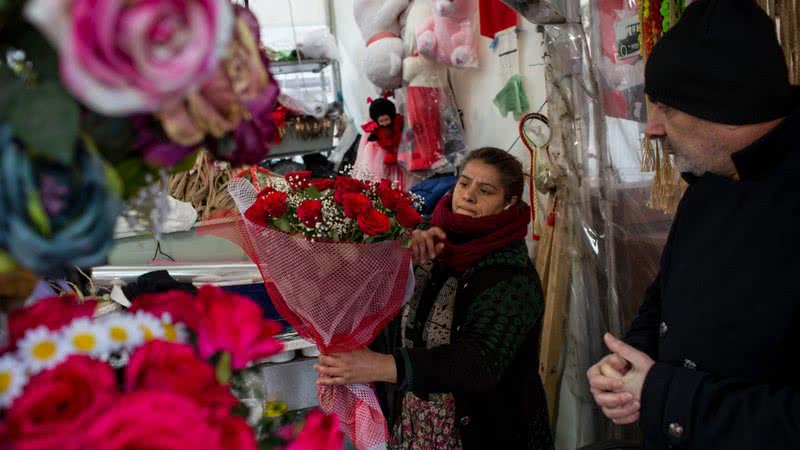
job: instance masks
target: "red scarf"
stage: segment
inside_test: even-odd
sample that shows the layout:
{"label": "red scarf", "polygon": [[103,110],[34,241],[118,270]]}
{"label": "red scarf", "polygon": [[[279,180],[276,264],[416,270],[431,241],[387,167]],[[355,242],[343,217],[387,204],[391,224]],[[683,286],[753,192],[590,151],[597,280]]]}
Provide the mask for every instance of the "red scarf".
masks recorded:
{"label": "red scarf", "polygon": [[530,207],[526,203],[519,201],[509,209],[494,215],[475,218],[465,215],[454,213],[452,209],[452,195],[447,195],[439,202],[434,211],[430,226],[439,226],[447,235],[448,239],[444,241],[445,245],[441,254],[437,257],[442,264],[456,272],[464,272],[479,260],[491,253],[498,250],[515,241],[526,238],[531,217]]}

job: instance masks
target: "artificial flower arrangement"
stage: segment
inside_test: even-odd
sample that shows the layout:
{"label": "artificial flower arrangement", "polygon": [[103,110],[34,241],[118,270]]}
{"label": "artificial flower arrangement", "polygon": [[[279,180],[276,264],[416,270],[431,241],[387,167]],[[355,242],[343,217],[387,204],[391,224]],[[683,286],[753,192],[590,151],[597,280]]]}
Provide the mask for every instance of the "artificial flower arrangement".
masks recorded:
{"label": "artificial flower arrangement", "polygon": [[[414,195],[398,190],[389,180],[371,181],[343,175],[332,179],[313,179],[310,172],[295,172],[274,180],[269,186],[259,190],[248,180],[240,178],[232,181],[228,188],[244,220],[237,241],[259,267],[268,295],[278,311],[302,337],[315,343],[320,351],[326,354],[351,351],[366,347],[396,315],[405,300],[413,291],[410,244],[411,231],[423,221],[416,208],[420,202]],[[357,384],[344,386],[317,386],[322,412],[336,414],[346,435],[358,450],[380,448],[388,443],[388,428],[372,386]]]}
{"label": "artificial flower arrangement", "polygon": [[248,424],[246,411],[232,392],[231,386],[246,370],[248,365],[279,352],[283,345],[273,337],[282,328],[276,322],[262,319],[261,309],[247,298],[222,292],[218,287],[202,286],[196,296],[180,291],[140,296],[128,312],[94,318],[96,300],[77,301],[71,296],[44,299],[27,308],[15,311],[9,316],[10,341],[0,358],[0,441],[3,447],[26,449],[123,449],[128,448],[253,450],[257,449],[324,450],[342,449],[343,441],[336,418],[314,410],[306,416],[305,422],[278,427],[266,426],[262,417]]}
{"label": "artificial flower arrangement", "polygon": [[156,233],[166,213],[165,188],[144,188],[190,167],[201,150],[234,165],[261,163],[277,133],[272,114],[279,93],[277,85],[270,75],[268,57],[260,42],[260,24],[249,10],[228,0],[154,0],[145,2],[121,0],[6,0],[0,2],[0,204],[0,274],[22,266],[40,275],[57,276],[72,265],[87,267],[103,263],[110,248],[116,218],[126,207],[133,219],[150,223]]}

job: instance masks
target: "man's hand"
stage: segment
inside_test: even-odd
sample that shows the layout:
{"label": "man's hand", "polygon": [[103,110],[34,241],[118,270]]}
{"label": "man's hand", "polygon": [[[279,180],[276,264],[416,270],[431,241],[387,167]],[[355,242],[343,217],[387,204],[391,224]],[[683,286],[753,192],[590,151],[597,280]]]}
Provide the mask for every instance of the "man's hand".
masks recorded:
{"label": "man's hand", "polygon": [[613,353],[607,356],[590,368],[587,374],[595,401],[600,406],[607,417],[618,424],[628,424],[636,422],[639,418],[640,403],[643,384],[647,374],[654,363],[650,357],[607,333],[604,338],[607,346]]}
{"label": "man's hand", "polygon": [[440,227],[432,227],[427,230],[414,230],[412,233],[412,247],[413,263],[418,264],[435,259],[441,253],[444,248],[444,243],[440,241],[446,240],[446,234]]}
{"label": "man's hand", "polygon": [[318,364],[314,368],[321,375],[316,384],[323,385],[365,384],[375,382],[383,382],[396,383],[397,374],[394,356],[387,354],[377,353],[367,349],[363,349],[352,352],[327,355],[320,355]]}

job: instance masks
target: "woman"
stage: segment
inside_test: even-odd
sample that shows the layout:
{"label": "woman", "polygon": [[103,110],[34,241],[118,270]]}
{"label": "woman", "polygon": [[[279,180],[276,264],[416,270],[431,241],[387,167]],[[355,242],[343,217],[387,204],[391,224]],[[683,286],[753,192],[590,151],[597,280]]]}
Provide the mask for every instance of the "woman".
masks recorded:
{"label": "woman", "polygon": [[415,295],[401,313],[396,351],[384,354],[367,349],[348,353],[321,356],[316,368],[321,376],[318,383],[325,385],[383,382],[393,388],[397,401],[388,400],[387,417],[393,430],[391,449],[553,449],[544,393],[538,374],[538,349],[544,303],[539,278],[529,257],[525,241],[531,214],[529,206],[520,200],[524,183],[521,163],[503,150],[485,147],[468,155],[453,193],[443,198],[434,211],[430,229],[413,231],[413,258],[417,263]]}

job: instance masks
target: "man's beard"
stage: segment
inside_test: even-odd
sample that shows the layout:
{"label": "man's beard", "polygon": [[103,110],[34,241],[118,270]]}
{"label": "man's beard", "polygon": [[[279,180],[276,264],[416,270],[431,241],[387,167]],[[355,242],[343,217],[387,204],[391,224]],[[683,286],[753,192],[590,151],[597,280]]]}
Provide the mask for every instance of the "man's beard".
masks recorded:
{"label": "man's beard", "polygon": [[691,161],[675,151],[675,146],[670,142],[668,138],[663,138],[661,143],[663,151],[671,155],[675,167],[681,174],[688,173],[698,176],[705,174],[708,170],[696,162]]}

